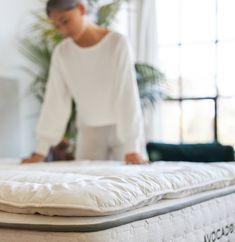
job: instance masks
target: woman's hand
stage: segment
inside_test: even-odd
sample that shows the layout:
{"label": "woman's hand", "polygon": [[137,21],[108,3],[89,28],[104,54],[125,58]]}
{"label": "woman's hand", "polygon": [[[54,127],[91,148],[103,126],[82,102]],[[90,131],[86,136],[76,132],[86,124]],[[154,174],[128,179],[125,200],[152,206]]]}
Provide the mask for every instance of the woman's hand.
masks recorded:
{"label": "woman's hand", "polygon": [[135,153],[129,153],[125,155],[125,160],[127,164],[148,164],[149,162],[145,160],[143,160],[141,156],[139,155],[141,154]]}
{"label": "woman's hand", "polygon": [[29,157],[24,159],[20,162],[23,164],[37,163],[41,162],[45,160],[45,156],[40,154],[34,153]]}

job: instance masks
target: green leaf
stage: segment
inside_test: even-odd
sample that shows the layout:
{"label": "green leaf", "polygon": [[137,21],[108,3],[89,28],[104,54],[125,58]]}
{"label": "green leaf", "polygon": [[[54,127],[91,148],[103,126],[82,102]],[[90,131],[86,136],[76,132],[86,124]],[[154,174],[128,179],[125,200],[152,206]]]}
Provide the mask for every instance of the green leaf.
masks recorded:
{"label": "green leaf", "polygon": [[154,106],[156,102],[160,99],[165,96],[164,90],[161,85],[165,82],[166,78],[164,74],[161,71],[154,67],[145,63],[136,63],[135,66],[136,73],[138,86],[139,90],[142,107],[144,109],[150,106]]}
{"label": "green leaf", "polygon": [[121,6],[121,4],[125,1],[123,0],[117,0],[112,3],[108,4],[107,4],[99,8],[97,15],[97,24],[101,26],[108,27],[111,23],[111,22],[114,18],[118,12]]}

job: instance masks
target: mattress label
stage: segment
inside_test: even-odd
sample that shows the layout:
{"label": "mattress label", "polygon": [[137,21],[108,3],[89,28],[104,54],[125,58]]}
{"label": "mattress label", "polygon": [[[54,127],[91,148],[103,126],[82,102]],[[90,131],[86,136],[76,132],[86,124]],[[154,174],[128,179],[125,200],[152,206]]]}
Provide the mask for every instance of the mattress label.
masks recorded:
{"label": "mattress label", "polygon": [[233,223],[228,225],[227,225],[223,227],[218,228],[218,229],[213,231],[210,233],[205,235],[204,238],[204,242],[214,242],[218,241],[223,238],[227,237],[234,232],[234,225]]}

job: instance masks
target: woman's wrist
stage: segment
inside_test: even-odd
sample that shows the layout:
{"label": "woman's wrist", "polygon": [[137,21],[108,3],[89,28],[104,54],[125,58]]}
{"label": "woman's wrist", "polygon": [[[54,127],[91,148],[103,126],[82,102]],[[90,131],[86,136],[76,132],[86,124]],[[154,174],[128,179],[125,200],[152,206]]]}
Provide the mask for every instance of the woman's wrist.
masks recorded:
{"label": "woman's wrist", "polygon": [[35,161],[45,161],[45,157],[46,158],[44,155],[34,152],[33,152],[31,156]]}
{"label": "woman's wrist", "polygon": [[149,162],[145,160],[144,160],[139,153],[135,152],[131,152],[133,153],[127,153],[125,156],[125,160],[127,164],[146,164]]}

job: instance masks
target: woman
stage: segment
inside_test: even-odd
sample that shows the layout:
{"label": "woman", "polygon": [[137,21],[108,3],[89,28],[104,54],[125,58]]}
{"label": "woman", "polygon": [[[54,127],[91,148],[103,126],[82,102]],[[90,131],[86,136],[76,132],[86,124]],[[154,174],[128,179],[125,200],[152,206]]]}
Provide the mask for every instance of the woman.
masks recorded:
{"label": "woman", "polygon": [[79,132],[77,144],[76,159],[101,160],[124,160],[128,163],[133,164],[138,164],[145,163],[141,156],[141,149],[143,142],[143,131],[142,116],[138,91],[132,58],[130,52],[130,48],[125,37],[118,33],[100,27],[88,20],[86,12],[86,3],[82,0],[49,0],[47,4],[47,14],[57,29],[65,38],[55,49],[53,52],[48,82],[44,101],[36,132],[38,141],[36,152],[30,157],[22,161],[24,163],[30,163],[43,161],[49,150],[53,146],[57,144],[62,140],[71,111],[71,99],[75,101],[78,113],[78,117],[77,124]]}

